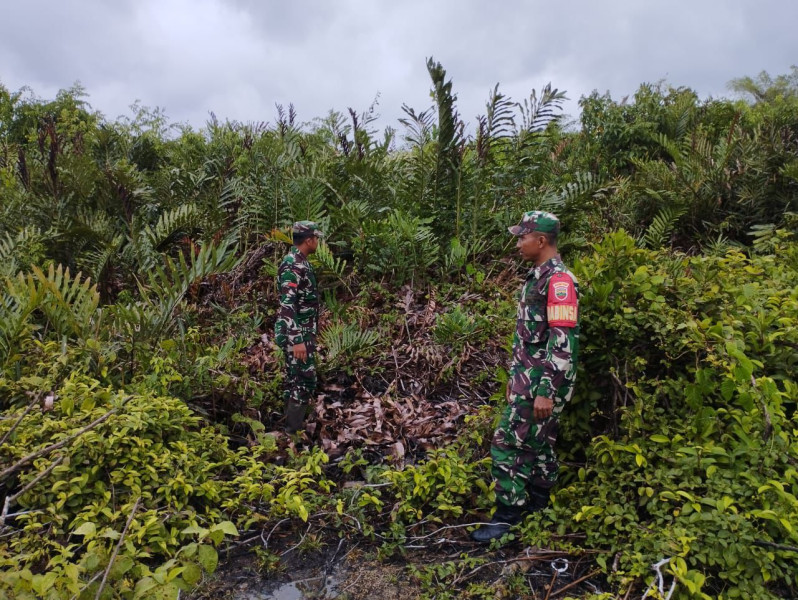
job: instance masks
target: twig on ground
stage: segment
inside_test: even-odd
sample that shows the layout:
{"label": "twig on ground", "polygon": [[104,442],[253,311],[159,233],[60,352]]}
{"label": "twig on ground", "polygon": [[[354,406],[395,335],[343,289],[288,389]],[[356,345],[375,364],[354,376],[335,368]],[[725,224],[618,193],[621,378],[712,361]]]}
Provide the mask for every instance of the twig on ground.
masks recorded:
{"label": "twig on ground", "polygon": [[297,543],[283,552],[282,552],[280,556],[284,556],[292,551],[298,547],[303,543],[309,532],[312,524],[308,524],[308,528]]}
{"label": "twig on ground", "polygon": [[340,514],[336,512],[331,512],[328,511],[324,512],[316,513],[309,518],[328,515],[332,515],[341,517],[345,517],[349,518],[354,521],[357,525],[358,531],[362,531],[362,526],[359,520],[355,517],[346,513],[342,513]]}
{"label": "twig on ground", "polygon": [[623,600],[628,600],[635,586],[637,580],[635,579],[631,584],[624,597]]}
{"label": "twig on ground", "polygon": [[410,541],[417,541],[429,538],[437,535],[441,532],[445,530],[452,529],[459,529],[476,525],[482,525],[487,523],[478,522],[480,523],[470,523],[458,525],[449,525],[441,527],[430,533],[426,535],[409,537],[407,539]]}
{"label": "twig on ground", "polygon": [[566,585],[554,592],[553,592],[552,596],[556,596],[594,576],[601,573],[601,569],[597,569],[578,579]]}
{"label": "twig on ground", "polygon": [[522,561],[529,561],[546,560],[557,557],[549,553],[533,556],[529,556],[517,557],[512,559],[493,561],[478,566],[471,570],[462,580],[465,580],[471,577],[479,571],[484,568],[492,566],[497,566],[513,564]]}
{"label": "twig on ground", "polygon": [[228,553],[235,549],[248,544],[262,537],[262,531],[261,533],[245,539],[229,544],[224,548],[220,549],[220,552],[224,553]]}
{"label": "twig on ground", "polygon": [[266,538],[263,542],[264,548],[267,548],[271,536],[278,527],[283,523],[291,520],[291,518],[284,518],[276,523]]}
{"label": "twig on ground", "polygon": [[550,582],[547,587],[547,591],[544,600],[549,600],[551,594],[553,589],[554,584],[558,576],[559,572],[555,570],[552,575],[551,581]]}
{"label": "twig on ground", "polygon": [[362,572],[357,575],[354,581],[341,590],[342,594],[351,588],[359,581],[363,574]]}
{"label": "twig on ground", "polygon": [[335,552],[331,558],[325,563],[324,573],[322,577],[322,581],[317,591],[317,596],[321,594],[325,589],[327,585],[327,579],[330,572],[334,564],[336,558],[342,546],[346,540],[345,538],[341,538]]}

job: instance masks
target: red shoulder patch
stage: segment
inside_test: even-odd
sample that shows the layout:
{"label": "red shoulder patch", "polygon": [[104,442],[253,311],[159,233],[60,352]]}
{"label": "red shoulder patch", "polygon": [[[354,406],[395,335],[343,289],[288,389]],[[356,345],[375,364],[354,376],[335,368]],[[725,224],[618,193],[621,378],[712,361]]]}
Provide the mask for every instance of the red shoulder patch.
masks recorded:
{"label": "red shoulder patch", "polygon": [[288,282],[287,285],[289,287],[294,288],[298,287],[298,284],[294,282]]}
{"label": "red shoulder patch", "polygon": [[549,286],[547,302],[547,315],[549,326],[570,327],[575,327],[578,322],[578,301],[574,284],[572,277],[568,273],[558,272],[553,275],[549,281]]}

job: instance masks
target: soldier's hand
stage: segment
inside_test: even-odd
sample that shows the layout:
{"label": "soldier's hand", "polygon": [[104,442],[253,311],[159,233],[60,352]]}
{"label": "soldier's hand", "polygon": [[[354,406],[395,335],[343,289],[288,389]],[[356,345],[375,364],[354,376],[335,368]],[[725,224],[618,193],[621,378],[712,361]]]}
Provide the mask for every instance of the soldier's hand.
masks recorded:
{"label": "soldier's hand", "polygon": [[508,379],[505,392],[505,397],[508,402],[509,402],[511,390],[511,379]]}
{"label": "soldier's hand", "polygon": [[294,358],[301,361],[305,361],[308,355],[307,350],[305,343],[294,344],[292,351]]}
{"label": "soldier's hand", "polygon": [[553,401],[549,398],[542,396],[536,396],[534,401],[533,414],[536,421],[539,422],[551,416],[553,411]]}

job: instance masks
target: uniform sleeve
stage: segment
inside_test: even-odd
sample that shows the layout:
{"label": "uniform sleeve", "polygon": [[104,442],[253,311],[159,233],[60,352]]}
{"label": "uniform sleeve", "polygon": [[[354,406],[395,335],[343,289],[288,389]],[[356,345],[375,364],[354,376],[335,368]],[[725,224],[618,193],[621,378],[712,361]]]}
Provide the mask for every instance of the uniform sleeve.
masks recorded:
{"label": "uniform sleeve", "polygon": [[573,350],[575,345],[574,332],[573,328],[559,326],[550,328],[548,341],[546,347],[546,355],[542,362],[543,371],[535,395],[542,396],[555,400],[556,392],[566,381],[573,368]]}
{"label": "uniform sleeve", "polygon": [[293,345],[301,343],[304,341],[302,329],[297,323],[298,297],[298,289],[299,279],[298,275],[294,269],[291,268],[283,270],[279,278],[280,302],[277,318],[285,323],[286,327],[285,333],[287,337],[287,341],[289,345]]}
{"label": "uniform sleeve", "polygon": [[535,395],[546,397],[556,401],[557,390],[573,375],[573,361],[576,344],[576,329],[578,322],[578,300],[573,279],[566,273],[558,273],[550,279],[547,300],[548,338],[542,363],[542,373]]}

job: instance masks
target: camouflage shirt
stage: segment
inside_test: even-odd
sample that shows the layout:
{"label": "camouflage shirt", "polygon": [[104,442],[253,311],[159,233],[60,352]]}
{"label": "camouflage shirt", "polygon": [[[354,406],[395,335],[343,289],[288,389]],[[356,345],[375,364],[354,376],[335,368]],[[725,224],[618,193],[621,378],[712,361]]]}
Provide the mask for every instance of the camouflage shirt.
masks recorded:
{"label": "camouflage shirt", "polygon": [[315,341],[318,323],[319,302],[315,272],[308,260],[295,246],[283,259],[278,270],[278,281],[280,296],[280,301],[275,328],[276,343],[282,347]]}
{"label": "camouflage shirt", "polygon": [[510,374],[510,387],[511,393],[528,398],[543,396],[558,402],[565,402],[570,398],[575,380],[579,333],[578,316],[578,285],[574,276],[557,256],[529,271],[519,299],[516,328],[513,338],[513,347]]}

